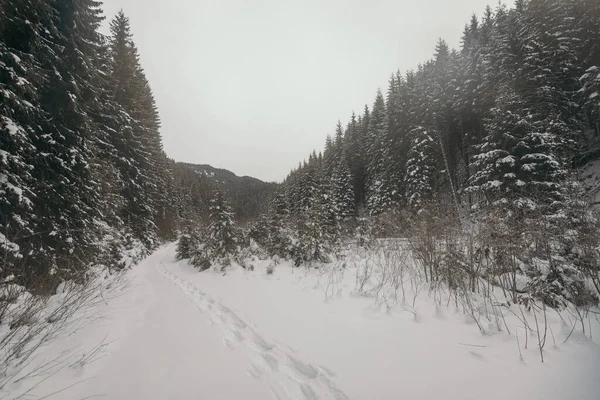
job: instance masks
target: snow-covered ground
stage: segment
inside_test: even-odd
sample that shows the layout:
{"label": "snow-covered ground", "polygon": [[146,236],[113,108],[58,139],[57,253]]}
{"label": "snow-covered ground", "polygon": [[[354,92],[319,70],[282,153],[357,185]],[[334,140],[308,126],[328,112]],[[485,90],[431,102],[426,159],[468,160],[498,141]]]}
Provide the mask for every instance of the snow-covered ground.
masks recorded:
{"label": "snow-covered ground", "polygon": [[[577,330],[563,343],[570,330],[555,313],[548,316],[552,337],[544,350],[544,364],[540,360],[536,336],[530,335],[526,350],[524,333],[508,318],[509,334],[504,331],[482,335],[477,327],[453,307],[438,306],[424,293],[418,295],[414,309],[376,307],[374,299],[355,294],[356,269],[350,263],[344,268],[327,272],[278,266],[272,275],[266,275],[267,261],[254,262],[254,272],[233,268],[225,274],[209,271],[200,273],[186,262],[174,260],[175,246],[169,243],[129,272],[130,283],[120,296],[95,306],[95,318],[76,332],[57,339],[38,351],[35,363],[49,360],[70,349],[98,349],[97,353],[86,362],[72,364],[60,370],[29,393],[30,399],[61,391],[50,398],[71,399],[309,399],[541,399],[600,399],[600,331],[592,319],[592,339]],[[31,380],[5,388],[4,398],[14,399],[27,388]]]}

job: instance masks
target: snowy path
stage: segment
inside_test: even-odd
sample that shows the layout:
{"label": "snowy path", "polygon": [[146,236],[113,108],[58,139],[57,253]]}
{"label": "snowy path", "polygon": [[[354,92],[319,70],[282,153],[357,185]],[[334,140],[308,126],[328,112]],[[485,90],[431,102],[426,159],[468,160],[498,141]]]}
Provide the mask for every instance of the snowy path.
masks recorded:
{"label": "snowy path", "polygon": [[238,349],[254,361],[249,372],[253,376],[265,381],[275,399],[302,399],[311,400],[322,399],[343,400],[349,398],[339,390],[331,379],[333,375],[328,369],[310,364],[300,360],[293,351],[284,345],[266,340],[256,332],[251,323],[247,322],[226,306],[220,303],[199,289],[190,282],[171,273],[166,269],[164,263],[160,263],[159,271],[186,295],[202,313],[208,316],[211,325],[216,325],[220,327],[223,333],[223,344],[230,349]]}
{"label": "snowy path", "polygon": [[[128,316],[120,321],[112,321],[111,325],[138,325],[127,332],[128,327],[120,328],[126,331],[116,338],[116,345],[102,367],[90,380],[73,391],[66,392],[65,398],[81,399],[91,396],[112,400],[151,399],[266,399],[270,397],[267,389],[246,373],[248,362],[243,355],[223,347],[219,332],[209,326],[205,317],[157,270],[167,257],[172,261],[172,248],[164,247],[137,267],[135,280],[127,295],[136,298]],[[137,324],[132,324],[131,315],[144,314],[135,316],[138,320]]]}
{"label": "snowy path", "polygon": [[147,400],[182,399],[229,399],[264,400],[270,399],[327,400],[343,400],[348,398],[336,386],[326,368],[315,366],[302,360],[284,345],[265,338],[257,333],[252,323],[197,288],[193,284],[170,273],[165,265],[173,263],[174,249],[171,244],[160,249],[132,271],[133,281],[123,297],[118,299],[105,311],[110,316],[101,326],[90,326],[87,332],[81,332],[76,336],[98,341],[107,333],[114,342],[102,360],[67,374],[63,373],[52,379],[52,385],[43,386],[36,392],[43,396],[76,383],[75,387],[60,393],[60,399],[101,398],[115,400],[143,399]]}

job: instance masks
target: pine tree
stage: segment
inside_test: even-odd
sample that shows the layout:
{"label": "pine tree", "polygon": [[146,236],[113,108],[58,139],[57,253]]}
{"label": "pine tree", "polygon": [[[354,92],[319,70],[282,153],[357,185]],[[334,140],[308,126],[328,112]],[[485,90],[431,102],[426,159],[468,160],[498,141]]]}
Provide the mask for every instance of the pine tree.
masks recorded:
{"label": "pine tree", "polygon": [[341,221],[347,220],[355,216],[355,204],[354,187],[352,177],[345,153],[343,152],[338,162],[332,178],[332,199],[335,215]]}
{"label": "pine tree", "polygon": [[296,264],[311,262],[326,262],[329,249],[338,232],[338,229],[335,212],[327,196],[323,194],[319,194],[315,198],[311,208],[298,220],[297,228],[298,232],[298,242],[295,257]]}
{"label": "pine tree", "polygon": [[176,217],[167,214],[170,192],[172,192],[172,183],[169,173],[168,161],[163,151],[159,132],[160,122],[153,95],[144,73],[140,65],[137,50],[133,42],[128,18],[120,11],[111,23],[111,51],[112,57],[111,74],[114,84],[114,99],[124,109],[126,122],[115,133],[114,142],[122,161],[120,165],[121,173],[126,183],[123,194],[127,202],[122,218],[139,239],[143,241],[148,248],[153,248],[158,242],[158,232],[157,221],[161,226],[162,236],[169,237],[174,228],[170,222]]}
{"label": "pine tree", "polygon": [[221,190],[216,190],[210,204],[209,213],[209,217],[210,223],[207,229],[206,240],[206,246],[204,252],[210,254],[211,261],[215,262],[224,263],[224,266],[229,264],[231,257],[235,255],[238,250],[239,244],[239,234],[237,226],[234,220],[234,214],[224,194]]}
{"label": "pine tree", "polygon": [[[31,2],[24,4],[7,4],[5,9],[11,16],[7,29],[16,28],[19,33],[9,32],[2,43],[18,46],[23,58],[30,65],[28,82],[37,85],[36,94],[29,95],[22,88],[18,96],[26,100],[28,108],[36,111],[12,125],[22,127],[21,121],[28,123],[39,116],[34,129],[29,129],[29,139],[20,144],[26,152],[29,144],[37,153],[30,155],[24,171],[28,171],[30,202],[27,207],[30,218],[21,218],[24,230],[29,232],[23,236],[21,250],[30,247],[26,263],[32,267],[24,281],[28,283],[36,276],[59,272],[58,277],[75,272],[91,260],[97,247],[95,223],[101,216],[98,212],[98,193],[91,184],[89,162],[93,155],[93,145],[97,132],[88,112],[94,108],[93,66],[92,61],[96,58],[101,41],[95,32],[101,19],[96,2],[70,2],[65,0],[51,3]],[[5,127],[12,124],[5,119]],[[10,210],[7,215],[16,215]]]}
{"label": "pine tree", "polygon": [[478,172],[472,176],[470,190],[483,193],[487,202],[493,205],[504,207],[507,211],[524,210],[537,210],[551,205],[562,198],[560,183],[565,174],[552,151],[553,143],[545,136],[540,134],[532,112],[528,110],[525,101],[516,93],[507,88],[492,112],[492,116],[485,125],[489,133],[481,145],[475,163]]}
{"label": "pine tree", "polygon": [[39,56],[52,51],[47,47],[56,32],[50,6],[43,1],[19,2],[2,2],[0,9],[0,257],[3,261],[2,276],[12,275],[19,277],[32,274],[29,270],[22,270],[25,259],[36,247],[31,245],[32,235],[35,231],[35,207],[37,188],[33,170],[43,164],[44,157],[35,150],[34,144],[36,137],[40,137],[47,133],[43,126],[47,116],[40,103],[39,93],[49,72],[42,64]]}
{"label": "pine tree", "polygon": [[289,210],[284,191],[287,190],[284,188],[277,191],[270,206],[268,222],[268,240],[267,244],[270,255],[285,258],[290,256],[292,236],[291,231],[288,226]]}
{"label": "pine tree", "polygon": [[326,139],[325,145],[323,153],[323,171],[326,176],[331,176],[334,170],[336,162],[336,152],[334,142],[332,138],[328,135]]}
{"label": "pine tree", "polygon": [[[364,147],[364,140],[362,124],[363,119],[361,115],[357,118],[354,112],[345,132],[343,144],[349,167],[352,176],[356,207],[364,204],[365,182],[365,172],[366,174]],[[366,118],[368,119],[368,108],[365,107]]]}
{"label": "pine tree", "polygon": [[573,143],[580,136],[581,124],[580,108],[576,106],[576,93],[579,88],[577,80],[581,74],[578,65],[575,28],[567,13],[566,2],[555,0],[531,0],[527,3],[524,21],[525,31],[522,35],[523,45],[525,49],[520,75],[519,89],[533,114],[536,121],[536,129],[557,147],[552,150],[558,154],[565,154],[568,149],[573,147]]}
{"label": "pine tree", "polygon": [[198,247],[199,243],[199,239],[196,232],[195,233],[193,229],[189,228],[181,235],[177,244],[176,257],[177,260],[191,259],[193,257],[195,252]]}
{"label": "pine tree", "polygon": [[366,203],[370,214],[375,215],[383,212],[391,206],[391,197],[390,188],[388,187],[385,172],[385,161],[387,158],[387,150],[385,146],[385,139],[387,135],[388,125],[385,101],[381,92],[382,91],[378,91],[370,117],[367,129],[366,144],[367,165],[366,194]]}
{"label": "pine tree", "polygon": [[387,96],[388,130],[385,141],[385,147],[387,148],[384,174],[387,186],[390,193],[391,206],[396,206],[404,204],[406,188],[404,187],[403,174],[406,165],[409,143],[408,133],[410,129],[408,110],[408,102],[406,84],[404,77],[398,72],[390,80],[390,84]]}
{"label": "pine tree", "polygon": [[435,191],[435,179],[437,172],[436,148],[438,148],[433,135],[425,128],[417,126],[409,133],[411,140],[406,169],[405,181],[407,201],[408,205],[413,209],[418,211],[422,209],[427,201],[431,200],[432,196]]}

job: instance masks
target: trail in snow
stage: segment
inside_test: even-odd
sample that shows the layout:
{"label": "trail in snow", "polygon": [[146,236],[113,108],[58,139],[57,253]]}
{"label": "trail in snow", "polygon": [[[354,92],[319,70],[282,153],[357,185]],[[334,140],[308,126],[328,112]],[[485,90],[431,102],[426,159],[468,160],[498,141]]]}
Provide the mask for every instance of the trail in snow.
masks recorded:
{"label": "trail in snow", "polygon": [[310,364],[303,361],[287,346],[268,341],[256,332],[251,323],[245,320],[228,307],[220,303],[188,281],[168,271],[162,261],[158,267],[160,273],[178,287],[196,306],[198,310],[207,315],[211,325],[219,326],[223,333],[223,342],[228,348],[241,350],[253,360],[253,364],[249,370],[249,374],[264,381],[269,387],[274,397],[279,400],[291,399],[308,400],[345,400],[349,398],[332,382],[333,373],[326,368]]}
{"label": "trail in snow", "polygon": [[235,399],[265,400],[271,397],[268,388],[261,382],[247,375],[247,369],[251,363],[244,354],[223,346],[220,332],[209,325],[193,305],[182,296],[180,291],[158,272],[159,266],[167,260],[173,261],[173,248],[166,245],[133,269],[133,284],[125,292],[124,297],[106,311],[110,319],[104,327],[92,327],[81,336],[116,334],[110,337],[113,345],[100,363],[87,366],[75,372],[75,376],[66,376],[62,379],[53,378],[54,387],[39,388],[40,397],[78,382],[83,382],[63,393],[56,398],[78,400],[86,398],[99,398],[113,400],[220,399],[224,400]]}
{"label": "trail in snow", "polygon": [[[167,268],[174,264],[174,245],[167,245],[162,247],[127,274],[133,280],[120,297],[101,306],[96,312],[104,317],[73,335],[66,336],[51,344],[39,354],[39,360],[52,359],[66,349],[84,344],[86,348],[92,348],[103,339],[110,343],[99,357],[99,361],[76,368],[65,368],[42,383],[29,397],[42,397],[56,392],[55,398],[70,400],[97,398],[116,400],[142,399],[146,400],[189,399],[231,400],[235,399],[254,400],[345,400],[349,398],[333,383],[333,373],[327,369],[304,361],[302,357],[285,345],[260,335],[249,320],[186,280],[178,277]],[[15,389],[6,399],[15,399],[23,392]]]}

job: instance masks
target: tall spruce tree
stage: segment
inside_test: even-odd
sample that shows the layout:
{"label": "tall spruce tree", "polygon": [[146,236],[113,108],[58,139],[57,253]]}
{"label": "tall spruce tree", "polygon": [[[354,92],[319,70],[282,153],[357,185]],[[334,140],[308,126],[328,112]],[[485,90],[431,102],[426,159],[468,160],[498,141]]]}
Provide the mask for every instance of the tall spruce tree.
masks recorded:
{"label": "tall spruce tree", "polygon": [[119,167],[125,182],[123,195],[127,203],[122,212],[122,218],[137,238],[143,241],[149,249],[157,245],[159,229],[156,222],[160,223],[163,236],[168,237],[173,228],[168,221],[176,217],[168,209],[169,190],[173,187],[169,172],[168,161],[163,151],[159,130],[160,122],[154,98],[148,82],[140,65],[137,49],[133,42],[128,19],[121,10],[111,23],[111,53],[112,59],[111,74],[115,99],[125,112],[124,117],[125,121],[114,134],[114,141],[121,161]]}
{"label": "tall spruce tree", "polygon": [[388,150],[385,145],[385,139],[387,135],[388,125],[388,119],[385,102],[382,92],[378,91],[368,123],[365,140],[367,160],[366,199],[367,208],[370,214],[375,215],[382,213],[391,206],[391,195],[386,176],[385,160],[387,159]]}
{"label": "tall spruce tree", "polygon": [[342,152],[332,177],[332,196],[331,201],[333,204],[333,209],[335,214],[340,221],[344,221],[349,219],[355,215],[355,202],[354,187],[351,173],[346,156],[345,152]]}
{"label": "tall spruce tree", "polygon": [[239,245],[239,232],[234,220],[234,213],[222,190],[217,189],[210,203],[209,214],[210,223],[207,229],[207,235],[206,237],[208,249],[213,260],[214,261],[227,263],[231,257],[235,254]]}
{"label": "tall spruce tree", "polygon": [[0,257],[3,261],[2,277],[12,275],[27,281],[34,273],[26,260],[29,254],[37,257],[36,251],[40,248],[32,243],[37,228],[36,215],[36,204],[39,204],[37,174],[37,170],[43,166],[45,156],[35,149],[37,138],[50,134],[47,125],[48,115],[41,103],[40,94],[46,81],[53,71],[45,61],[53,51],[51,47],[53,38],[57,35],[52,10],[45,1],[16,2],[7,0],[0,3]]}

